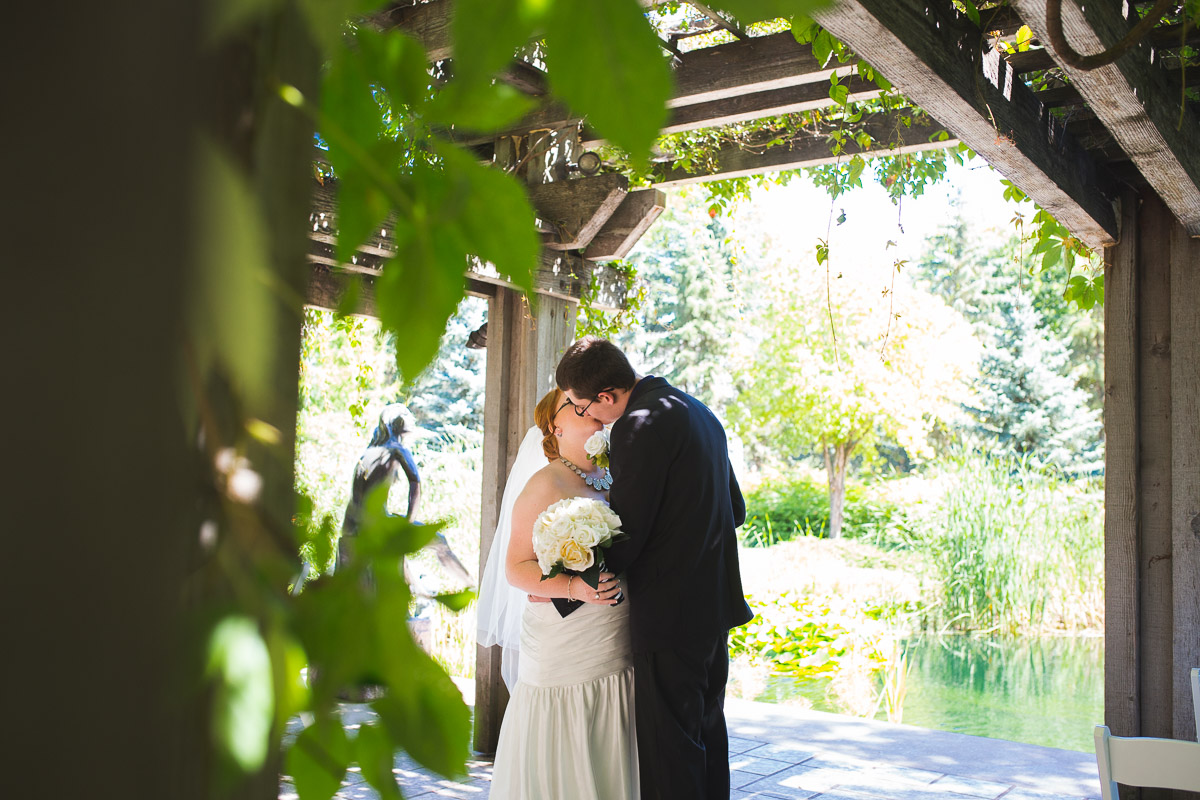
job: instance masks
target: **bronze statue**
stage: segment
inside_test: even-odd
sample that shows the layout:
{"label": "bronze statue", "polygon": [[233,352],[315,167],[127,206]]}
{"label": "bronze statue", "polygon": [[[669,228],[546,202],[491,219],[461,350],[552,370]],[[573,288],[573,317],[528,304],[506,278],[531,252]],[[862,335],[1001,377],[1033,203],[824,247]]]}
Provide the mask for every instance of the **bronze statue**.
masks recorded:
{"label": "bronze statue", "polygon": [[[355,467],[351,496],[345,514],[338,548],[337,565],[342,565],[353,556],[353,543],[361,522],[362,506],[367,494],[378,485],[392,486],[402,470],[408,480],[408,499],[406,518],[415,522],[420,496],[420,476],[414,459],[404,442],[404,438],[416,430],[415,419],[404,404],[394,403],[385,406],[380,415],[379,421],[368,446]],[[458,580],[469,586],[475,585],[473,578],[453,552],[445,538],[439,532],[428,546],[434,550],[441,565]],[[430,597],[406,570],[406,576],[417,597]]]}

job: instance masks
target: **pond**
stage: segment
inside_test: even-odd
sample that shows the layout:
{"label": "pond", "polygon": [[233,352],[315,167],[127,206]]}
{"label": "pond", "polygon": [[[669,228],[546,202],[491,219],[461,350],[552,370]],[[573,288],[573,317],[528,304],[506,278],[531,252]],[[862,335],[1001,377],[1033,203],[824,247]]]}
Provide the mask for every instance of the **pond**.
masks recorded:
{"label": "pond", "polygon": [[[914,726],[1081,751],[1093,752],[1093,726],[1103,721],[1103,639],[1099,637],[1052,637],[987,640],[964,636],[918,638],[905,643],[910,667],[902,722]],[[830,696],[828,680],[802,680],[775,673],[755,700],[781,703],[800,696],[808,700],[816,710],[845,713]]]}

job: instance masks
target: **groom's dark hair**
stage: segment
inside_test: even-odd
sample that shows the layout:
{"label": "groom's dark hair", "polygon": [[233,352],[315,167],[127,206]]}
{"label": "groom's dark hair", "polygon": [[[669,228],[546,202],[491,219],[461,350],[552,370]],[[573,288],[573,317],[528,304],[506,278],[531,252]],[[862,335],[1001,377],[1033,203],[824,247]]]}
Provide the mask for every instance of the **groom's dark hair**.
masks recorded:
{"label": "groom's dark hair", "polygon": [[632,388],[637,382],[637,376],[624,353],[608,340],[587,336],[577,341],[568,348],[559,363],[556,372],[556,382],[560,389],[572,391],[581,398],[594,399],[603,391],[613,388],[627,390]]}

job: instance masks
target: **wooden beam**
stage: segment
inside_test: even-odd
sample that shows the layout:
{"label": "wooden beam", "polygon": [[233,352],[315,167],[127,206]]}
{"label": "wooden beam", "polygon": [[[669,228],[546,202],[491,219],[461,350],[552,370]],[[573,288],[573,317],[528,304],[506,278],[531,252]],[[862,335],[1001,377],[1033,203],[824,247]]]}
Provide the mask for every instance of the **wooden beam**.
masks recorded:
{"label": "wooden beam", "polygon": [[584,255],[587,260],[600,261],[623,259],[666,207],[666,194],[656,189],[646,189],[629,193],[586,249]]}
{"label": "wooden beam", "polygon": [[[1077,89],[1191,236],[1200,236],[1200,118],[1188,108],[1180,109],[1180,95],[1169,87],[1166,74],[1151,63],[1152,46],[1144,41],[1112,64],[1085,72],[1066,65],[1062,67]],[[1062,3],[1063,33],[1078,53],[1098,53],[1118,41],[1130,27],[1115,4],[1103,2],[1088,3],[1083,11],[1073,2]],[[1015,0],[1015,4],[1036,34],[1046,39],[1045,0]]]}
{"label": "wooden beam", "polygon": [[[840,158],[831,154],[828,137],[824,135],[810,135],[785,145],[771,147],[757,153],[735,146],[724,148],[717,154],[715,167],[693,173],[680,168],[668,165],[654,182],[656,186],[677,185],[817,166],[844,161],[858,153],[866,157],[886,156],[944,148],[958,143],[953,136],[945,140],[936,140],[937,135],[947,129],[940,124],[916,125],[910,128],[899,127],[895,113],[867,123],[864,127],[878,143],[874,149],[862,149],[854,141],[848,141]],[[903,143],[892,149],[887,149],[886,143],[897,135],[898,129],[902,136]]]}
{"label": "wooden beam", "polygon": [[628,193],[628,177],[613,173],[551,182],[528,187],[530,199],[542,222],[549,223],[558,238],[545,246],[558,250],[576,250],[586,247],[612,215]]}
{"label": "wooden beam", "polygon": [[[720,99],[677,106],[672,109],[670,118],[662,133],[669,134],[697,129],[722,126],[746,121],[833,106],[836,102],[829,97],[829,82],[815,82],[764,91],[736,95]],[[878,85],[854,75],[842,85],[849,87],[849,102],[859,102],[878,98],[882,92]]]}
{"label": "wooden beam", "polygon": [[[578,301],[588,289],[594,265],[575,253],[543,249],[540,258],[540,264],[533,276],[534,293]],[[336,259],[334,246],[322,241],[310,240],[310,248],[307,259],[311,264],[321,265],[338,271],[377,278],[389,258],[357,251],[354,262],[340,262]],[[485,261],[472,260],[465,264],[468,293],[481,294],[490,293],[492,289],[480,288],[488,286],[519,289]]]}
{"label": "wooden beam", "polygon": [[353,281],[358,281],[358,299],[354,309],[351,313],[364,316],[378,317],[375,295],[375,277],[359,274],[347,274],[325,264],[313,262],[311,266],[311,273],[307,288],[305,305],[328,310],[340,310]]}
{"label": "wooden beam", "polygon": [[857,66],[857,58],[842,64],[834,57],[828,65],[818,64],[810,45],[799,45],[790,31],[778,33],[691,51],[682,55],[681,64],[674,72],[676,91],[668,105],[672,107],[727,98],[745,94],[825,81],[834,73],[843,76],[853,73]]}
{"label": "wooden beam", "polygon": [[815,19],[891,80],[907,97],[951,129],[952,133],[1004,174],[1077,236],[1092,246],[1110,244],[1117,239],[1118,226],[1112,203],[1103,194],[1096,164],[1051,115],[1046,115],[1031,91],[1016,79],[1011,68],[996,51],[987,48],[985,35],[947,0],[843,0],[834,6],[812,12]]}
{"label": "wooden beam", "polygon": [[368,22],[381,29],[400,28],[421,41],[431,62],[437,62],[448,58],[452,55],[451,24],[453,9],[453,0],[432,0],[431,2],[414,4],[406,3],[397,3],[367,16]]}
{"label": "wooden beam", "polygon": [[693,0],[689,0],[689,4],[703,15],[713,22],[717,27],[730,33],[740,39],[747,38],[747,34],[741,24],[737,22],[731,22],[707,5]]}

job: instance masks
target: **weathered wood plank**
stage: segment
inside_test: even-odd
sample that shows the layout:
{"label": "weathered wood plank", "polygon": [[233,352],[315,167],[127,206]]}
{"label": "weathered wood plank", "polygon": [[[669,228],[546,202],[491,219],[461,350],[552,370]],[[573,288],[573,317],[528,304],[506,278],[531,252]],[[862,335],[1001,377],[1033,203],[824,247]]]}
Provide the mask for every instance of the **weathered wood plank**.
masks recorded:
{"label": "weathered wood plank", "polygon": [[[836,103],[829,96],[829,83],[817,82],[733,96],[716,100],[673,107],[668,123],[661,132],[668,134],[709,127],[715,127],[768,117],[829,107]],[[866,81],[855,75],[843,84],[849,88],[849,102],[859,102],[877,98],[883,92],[874,82]]]}
{"label": "weathered wood plank", "polygon": [[1141,736],[1171,738],[1173,730],[1173,594],[1172,543],[1171,306],[1169,246],[1172,215],[1153,192],[1143,189],[1139,226],[1139,331],[1138,354],[1139,378],[1139,466],[1138,487],[1140,504],[1139,653]]}
{"label": "weathered wood plank", "polygon": [[[819,82],[731,96],[715,100],[674,106],[661,133],[668,134],[710,127],[717,127],[762,118],[829,107],[836,103],[829,97],[829,83]],[[561,104],[552,102],[544,105],[525,117],[505,135],[519,135],[546,128],[556,128],[583,121]],[[859,102],[877,98],[883,92],[876,84],[855,76],[847,78],[850,102]],[[483,144],[484,136],[450,134],[453,139],[465,145]],[[603,140],[585,133],[584,148],[591,149],[602,144]]]}
{"label": "weathered wood plank", "polygon": [[[513,377],[510,365],[520,351],[516,349],[514,327],[523,323],[524,311],[517,293],[502,289],[489,301],[488,320],[488,349],[486,361],[480,533],[479,576],[484,574],[500,512],[505,480],[516,456],[519,440],[514,443],[509,423],[509,408]],[[508,693],[501,677],[501,648],[477,646],[473,744],[475,750],[489,754],[495,752],[504,711],[508,700]]]}
{"label": "weathered wood plank", "polygon": [[397,3],[368,16],[368,22],[382,29],[399,28],[421,41],[431,62],[441,61],[452,56],[451,25],[453,10],[453,0],[434,0],[433,2],[413,4]]}
{"label": "weathered wood plank", "polygon": [[1138,404],[1140,396],[1138,378],[1138,301],[1139,203],[1137,193],[1127,189],[1122,196],[1121,241],[1105,251],[1104,358],[1105,489],[1105,722],[1117,736],[1141,736],[1138,645],[1139,629],[1139,530],[1140,508],[1138,489]]}
{"label": "weathered wood plank", "polygon": [[[1112,64],[1085,72],[1064,64],[1062,68],[1143,175],[1192,236],[1200,236],[1200,117],[1186,108],[1180,124],[1180,96],[1169,87],[1166,74],[1151,63],[1152,45],[1144,41]],[[1063,34],[1079,53],[1097,53],[1117,42],[1130,28],[1116,3],[1088,2],[1082,11],[1073,1],[1062,3]],[[1046,38],[1045,0],[1014,0],[1027,22],[1039,36]]]}
{"label": "weathered wood plank", "polygon": [[313,263],[304,304],[327,310],[339,310],[350,287],[351,281],[358,280],[358,301],[353,312],[358,315],[378,317],[375,299],[375,278],[365,275],[349,275],[324,264]]}
{"label": "weathered wood plank", "polygon": [[557,236],[557,241],[546,245],[558,250],[575,250],[585,248],[618,208],[628,193],[628,177],[613,173],[568,180],[558,180],[529,187],[529,197],[541,220],[549,223]]}
{"label": "weathered wood plank", "polygon": [[[835,163],[840,157],[832,156],[826,136],[811,135],[786,145],[772,147],[757,153],[737,147],[728,147],[718,152],[714,168],[693,173],[667,164],[653,182],[657,186],[677,185],[744,176]],[[839,160],[844,161],[856,154],[861,154],[867,157],[893,155],[947,147],[957,144],[956,138],[929,141],[946,130],[941,124],[931,124],[900,128],[904,143],[893,149],[887,149],[885,144],[877,145],[876,149],[864,150],[853,142],[848,142]],[[896,135],[898,128],[894,114],[867,123],[864,127],[877,141],[886,142]]]}
{"label": "weathered wood plank", "polygon": [[1172,502],[1172,584],[1174,595],[1173,679],[1174,713],[1172,738],[1195,741],[1197,732],[1189,679],[1190,667],[1200,666],[1200,311],[1200,240],[1189,239],[1181,224],[1173,224],[1170,239],[1171,350]]}
{"label": "weathered wood plank", "polygon": [[988,46],[980,29],[955,10],[949,0],[845,0],[833,6],[813,13],[814,18],[892,81],[906,96],[952,129],[953,133],[1088,244],[1095,246],[1113,243],[1117,237],[1117,220],[1111,204],[1103,195],[1095,163],[1052,117],[1047,117],[1031,91],[1015,78],[1012,68],[994,50],[982,50]]}
{"label": "weathered wood plank", "polygon": [[721,99],[756,92],[761,92],[809,83],[827,82],[831,74],[851,75],[857,67],[857,58],[842,64],[834,58],[829,65],[821,65],[813,55],[811,45],[798,44],[790,31],[778,33],[691,51],[682,55],[681,64],[675,71],[675,94],[668,104],[672,107]]}
{"label": "weathered wood plank", "polygon": [[[578,300],[588,288],[593,265],[577,254],[559,251],[543,250],[540,256],[539,268],[533,273],[533,286],[535,293]],[[348,263],[337,261],[333,246],[325,242],[310,240],[310,249],[307,257],[309,262],[343,271],[369,276],[379,276],[388,258],[360,252],[354,256],[355,261]],[[472,282],[513,289],[517,288],[507,277],[497,272],[490,264],[472,259],[464,263],[468,289],[474,291]]]}
{"label": "weathered wood plank", "polygon": [[[332,311],[340,310],[352,280],[358,283],[356,307],[349,313],[362,316],[377,317],[375,276],[362,273],[349,273],[338,268],[336,264],[311,261],[311,273],[307,287],[305,305]],[[488,299],[496,294],[498,286],[467,277],[466,295]]]}
{"label": "weathered wood plank", "polygon": [[584,257],[592,261],[623,259],[666,207],[666,195],[655,188],[630,192],[585,250]]}

